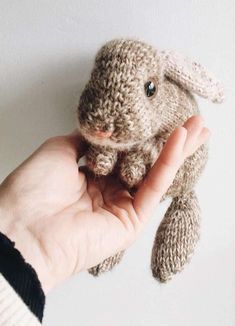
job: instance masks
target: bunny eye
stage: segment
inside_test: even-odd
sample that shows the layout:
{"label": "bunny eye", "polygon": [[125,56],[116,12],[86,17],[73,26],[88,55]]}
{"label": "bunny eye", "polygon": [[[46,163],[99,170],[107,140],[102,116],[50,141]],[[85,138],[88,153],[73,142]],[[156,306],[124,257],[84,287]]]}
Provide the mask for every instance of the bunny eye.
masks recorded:
{"label": "bunny eye", "polygon": [[157,91],[157,87],[154,81],[152,80],[150,80],[146,82],[144,86],[145,92],[147,96],[148,98],[149,96],[149,98],[154,96],[155,95]]}

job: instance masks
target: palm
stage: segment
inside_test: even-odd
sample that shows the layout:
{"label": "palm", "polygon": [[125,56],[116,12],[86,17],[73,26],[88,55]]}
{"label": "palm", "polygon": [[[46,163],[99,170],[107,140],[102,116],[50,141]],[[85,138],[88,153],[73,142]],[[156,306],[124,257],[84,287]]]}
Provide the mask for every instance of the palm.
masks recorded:
{"label": "palm", "polygon": [[[45,172],[45,177],[37,181],[37,193],[41,184],[41,190],[42,198],[38,197],[38,202],[33,201],[35,206],[42,206],[40,222],[44,219],[48,229],[46,233],[44,227],[42,228],[43,242],[48,257],[51,261],[58,255],[58,243],[62,249],[63,253],[59,259],[66,259],[67,267],[69,262],[74,270],[81,268],[88,268],[95,265],[103,259],[127,246],[130,241],[134,240],[135,235],[138,228],[136,215],[132,205],[132,198],[128,192],[124,189],[114,176],[95,179],[87,173],[78,171],[78,166],[71,152],[62,149],[59,143],[58,148],[54,150],[50,157],[50,161],[47,165],[45,158],[42,161],[44,165],[40,170]],[[90,244],[82,247],[78,232],[79,226],[83,227],[83,232],[86,236],[85,242]],[[54,239],[56,245],[46,246],[49,239]],[[80,245],[80,251],[74,250],[74,248],[79,248]],[[35,196],[31,190],[31,196]],[[66,228],[69,232],[63,232]],[[84,257],[82,263],[80,257]],[[43,155],[46,154],[44,148]],[[50,210],[50,216],[47,215]],[[64,228],[60,227],[64,224]]]}
{"label": "palm", "polygon": [[[109,256],[126,247],[136,234],[134,210],[132,206],[132,199],[128,192],[124,190],[115,177],[101,178],[95,181],[84,172],[79,172],[74,152],[69,149],[68,144],[59,137],[47,142],[16,170],[11,176],[7,178],[3,185],[10,182],[13,190],[19,192],[20,199],[19,215],[23,217],[31,236],[31,245],[20,249],[28,260],[34,266],[40,265],[37,269],[49,270],[58,277],[62,279],[75,271],[93,266]],[[77,231],[82,228],[82,235]]]}
{"label": "palm", "polygon": [[[128,192],[124,190],[115,177],[101,178],[95,181],[86,173],[82,172],[78,172],[78,168],[74,169],[72,165],[63,163],[62,171],[64,168],[72,174],[75,181],[72,181],[70,186],[67,185],[67,178],[62,178],[60,172],[55,178],[56,184],[60,183],[61,190],[57,193],[57,200],[52,203],[48,203],[48,196],[44,197],[48,211],[49,204],[51,204],[51,210],[54,213],[44,218],[44,223],[40,225],[34,224],[37,228],[36,233],[41,235],[41,243],[45,249],[43,251],[52,263],[53,266],[63,266],[70,267],[69,273],[94,266],[104,259],[125,248],[134,240],[138,230],[138,221],[132,205],[132,198]],[[69,196],[58,211],[58,206],[67,195]],[[81,229],[83,230],[82,235],[77,231]],[[79,179],[79,188],[77,185]],[[40,223],[43,221],[39,219]]]}

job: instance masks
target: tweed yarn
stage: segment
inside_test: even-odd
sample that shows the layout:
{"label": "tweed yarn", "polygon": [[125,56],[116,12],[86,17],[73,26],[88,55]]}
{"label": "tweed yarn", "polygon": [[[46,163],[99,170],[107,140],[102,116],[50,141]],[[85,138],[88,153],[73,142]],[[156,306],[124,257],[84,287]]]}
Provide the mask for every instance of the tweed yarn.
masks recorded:
{"label": "tweed yarn", "polygon": [[224,98],[224,93],[222,84],[198,62],[192,61],[188,58],[181,55],[175,51],[170,50],[168,51],[163,51],[163,54],[167,63],[165,68],[167,76],[174,80],[179,82],[182,86],[198,95],[208,99],[215,103],[221,103]]}
{"label": "tweed yarn", "polygon": [[172,275],[182,270],[185,263],[188,262],[194,251],[195,246],[199,238],[200,214],[200,210],[195,192],[193,191],[182,196],[173,198],[173,199],[157,231],[152,252],[152,258],[151,265],[153,276],[163,282],[165,282],[171,279]]}
{"label": "tweed yarn", "polygon": [[[117,39],[107,43],[98,51],[90,78],[81,95],[78,107],[78,126],[88,145],[86,156],[86,164],[95,175],[106,175],[118,166],[120,179],[130,189],[141,181],[147,173],[157,158],[169,135],[175,128],[181,125],[191,116],[199,113],[198,107],[192,92],[216,102],[221,102],[223,98],[223,89],[220,82],[213,77],[202,65],[173,51],[160,51],[142,41],[125,39]],[[152,252],[152,261],[151,265],[153,276],[163,282],[171,278],[171,276],[182,269],[185,263],[189,261],[199,237],[199,206],[193,189],[206,163],[208,150],[206,145],[202,145],[194,154],[187,158],[178,171],[173,182],[162,199],[172,196],[172,202],[164,217],[163,221],[157,231]],[[89,270],[90,274],[97,275],[114,267],[122,259],[123,251]],[[155,93],[150,97],[146,96],[145,88],[146,82],[151,83],[155,86]],[[109,133],[110,137],[103,139],[96,137],[95,132]]]}
{"label": "tweed yarn", "polygon": [[88,270],[90,274],[91,274],[94,276],[98,276],[103,273],[109,270],[110,270],[116,265],[120,262],[124,254],[124,251],[122,251],[109,258],[104,260],[103,262],[98,265],[93,267]]}

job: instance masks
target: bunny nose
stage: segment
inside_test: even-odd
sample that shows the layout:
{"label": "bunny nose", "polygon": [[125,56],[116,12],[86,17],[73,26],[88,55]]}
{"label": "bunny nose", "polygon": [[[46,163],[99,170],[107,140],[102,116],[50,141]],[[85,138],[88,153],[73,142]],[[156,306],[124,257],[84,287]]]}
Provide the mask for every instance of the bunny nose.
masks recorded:
{"label": "bunny nose", "polygon": [[95,134],[96,137],[101,138],[107,138],[111,137],[112,133],[112,131],[105,131],[107,132],[101,131],[96,131]]}

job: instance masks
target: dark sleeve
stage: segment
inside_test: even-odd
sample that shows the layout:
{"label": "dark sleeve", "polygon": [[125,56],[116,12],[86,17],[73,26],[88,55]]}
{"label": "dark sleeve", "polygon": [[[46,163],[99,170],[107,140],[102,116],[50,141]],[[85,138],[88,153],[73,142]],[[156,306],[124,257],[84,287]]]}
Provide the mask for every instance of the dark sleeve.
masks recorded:
{"label": "dark sleeve", "polygon": [[43,313],[45,304],[45,296],[41,286],[40,282],[36,273],[32,266],[26,263],[24,259],[20,253],[15,247],[15,243],[13,242],[3,234],[0,231],[0,272],[8,282],[11,285],[31,311],[41,322],[43,317]]}

